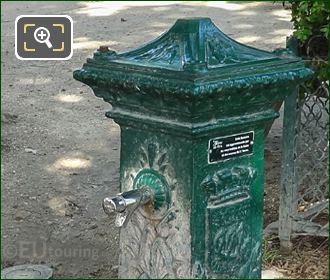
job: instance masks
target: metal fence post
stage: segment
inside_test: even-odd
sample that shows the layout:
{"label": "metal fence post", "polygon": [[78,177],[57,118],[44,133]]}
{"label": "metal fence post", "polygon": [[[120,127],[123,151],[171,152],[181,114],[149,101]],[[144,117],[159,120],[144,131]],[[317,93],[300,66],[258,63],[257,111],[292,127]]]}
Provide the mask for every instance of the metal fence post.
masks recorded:
{"label": "metal fence post", "polygon": [[298,86],[294,92],[285,99],[284,106],[283,131],[282,144],[281,180],[280,185],[280,197],[279,220],[279,237],[282,250],[289,251],[292,249],[291,236],[293,225],[293,219],[292,214],[297,211],[297,198],[298,192],[296,184],[295,175],[296,146],[297,142],[297,126],[300,114],[299,111],[299,106],[297,102],[298,92]]}

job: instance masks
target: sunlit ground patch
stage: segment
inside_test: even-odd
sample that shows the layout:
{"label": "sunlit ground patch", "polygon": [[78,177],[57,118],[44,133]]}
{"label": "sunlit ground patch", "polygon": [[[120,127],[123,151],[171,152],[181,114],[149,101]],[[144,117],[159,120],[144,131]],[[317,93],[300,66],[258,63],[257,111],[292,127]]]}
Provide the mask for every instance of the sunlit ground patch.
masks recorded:
{"label": "sunlit ground patch", "polygon": [[83,97],[78,95],[72,94],[60,94],[56,96],[55,99],[59,101],[69,103],[73,103],[81,101],[83,98]]}

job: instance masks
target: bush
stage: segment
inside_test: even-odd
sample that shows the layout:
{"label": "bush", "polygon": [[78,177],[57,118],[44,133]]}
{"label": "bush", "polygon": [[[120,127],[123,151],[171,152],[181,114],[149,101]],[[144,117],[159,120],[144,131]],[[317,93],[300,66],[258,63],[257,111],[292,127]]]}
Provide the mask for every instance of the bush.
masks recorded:
{"label": "bush", "polygon": [[328,1],[306,1],[291,0],[287,1],[291,4],[292,16],[292,20],[294,28],[293,36],[298,42],[298,47],[297,54],[308,60],[310,65],[316,73],[318,81],[324,81],[328,80],[328,44],[329,22],[329,18]]}
{"label": "bush", "polygon": [[302,42],[307,42],[311,36],[316,35],[321,35],[328,39],[329,25],[328,26],[329,18],[328,5],[327,1],[302,1],[292,0],[288,2],[290,2],[292,7],[292,20],[295,30],[293,35]]}

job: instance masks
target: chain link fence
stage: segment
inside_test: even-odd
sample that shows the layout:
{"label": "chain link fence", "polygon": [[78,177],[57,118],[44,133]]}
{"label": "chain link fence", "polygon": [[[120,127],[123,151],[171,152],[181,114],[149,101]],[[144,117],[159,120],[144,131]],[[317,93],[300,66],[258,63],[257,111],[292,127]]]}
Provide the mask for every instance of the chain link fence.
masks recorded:
{"label": "chain link fence", "polygon": [[309,87],[303,85],[291,96],[286,99],[284,106],[284,111],[282,149],[281,184],[280,196],[279,217],[278,221],[269,225],[266,229],[266,233],[278,233],[282,246],[287,248],[291,246],[291,238],[299,235],[328,236],[329,229],[328,220],[329,215],[328,182],[328,171],[329,149],[328,135],[329,113],[329,99],[328,82],[323,82],[312,92]]}
{"label": "chain link fence", "polygon": [[298,113],[295,131],[296,147],[294,163],[295,167],[295,185],[297,189],[297,196],[292,201],[295,210],[292,214],[293,221],[292,230],[292,235],[311,235],[328,236],[328,154],[329,156],[328,133],[329,105],[329,93],[324,82],[315,92],[310,93],[306,87],[301,87],[297,102]]}

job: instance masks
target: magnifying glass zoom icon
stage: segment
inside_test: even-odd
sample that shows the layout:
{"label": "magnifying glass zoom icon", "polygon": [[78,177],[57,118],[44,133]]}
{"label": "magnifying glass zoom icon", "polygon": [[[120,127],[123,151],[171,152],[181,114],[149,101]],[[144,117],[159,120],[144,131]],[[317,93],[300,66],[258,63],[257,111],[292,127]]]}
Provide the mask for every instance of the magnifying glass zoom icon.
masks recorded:
{"label": "magnifying glass zoom icon", "polygon": [[49,49],[53,47],[49,39],[50,37],[50,33],[48,29],[44,27],[38,27],[34,32],[34,39],[39,43],[45,43]]}

